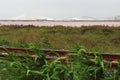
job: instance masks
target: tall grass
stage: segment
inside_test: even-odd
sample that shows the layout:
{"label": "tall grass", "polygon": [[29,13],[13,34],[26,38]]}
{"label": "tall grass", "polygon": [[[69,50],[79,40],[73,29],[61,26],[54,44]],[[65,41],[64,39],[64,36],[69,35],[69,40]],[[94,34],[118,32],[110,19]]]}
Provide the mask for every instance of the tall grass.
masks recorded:
{"label": "tall grass", "polygon": [[[30,43],[33,43],[39,46],[43,46],[47,48],[49,47],[54,48],[60,49],[61,48],[68,49],[72,49],[70,48],[76,45],[83,45],[85,46],[87,50],[94,51],[92,50],[111,52],[120,52],[120,27],[116,27],[100,26],[90,26],[76,27],[69,27],[57,26],[51,27],[45,26],[41,27],[28,25],[29,26],[22,26],[14,25],[16,26],[10,25],[12,26],[1,26],[0,29],[0,46],[3,45],[19,47],[28,47],[29,42]],[[49,46],[45,46],[46,43],[50,45]]]}

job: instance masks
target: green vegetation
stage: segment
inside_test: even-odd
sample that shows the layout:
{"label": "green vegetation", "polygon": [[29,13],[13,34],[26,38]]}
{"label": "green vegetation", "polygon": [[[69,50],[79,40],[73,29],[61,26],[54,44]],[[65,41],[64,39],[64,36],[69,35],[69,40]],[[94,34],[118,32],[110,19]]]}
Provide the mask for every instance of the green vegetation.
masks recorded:
{"label": "green vegetation", "polygon": [[37,58],[31,58],[29,54],[26,53],[26,55],[24,54],[22,55],[27,57],[25,58],[21,58],[11,53],[8,53],[8,56],[4,58],[0,59],[0,80],[120,80],[120,75],[119,70],[120,72],[119,68],[117,69],[109,69],[108,66],[103,63],[103,61],[102,57],[98,56],[95,56],[96,61],[95,62],[90,61],[86,54],[87,51],[81,47],[77,47],[77,50],[76,48],[73,50],[77,52],[73,54],[70,55],[73,56],[73,61],[69,62],[64,62],[57,58],[51,62],[47,61],[45,58],[45,54],[41,53],[37,47],[31,46],[31,48],[35,51],[38,56]]}
{"label": "green vegetation", "polygon": [[[20,54],[26,57],[24,58],[18,57],[18,56],[12,53],[8,52],[4,53],[8,55],[7,57],[1,58],[0,59],[0,80],[120,80],[120,64],[118,64],[118,68],[113,69],[109,67],[112,64],[104,64],[104,62],[103,58],[99,55],[99,56],[95,55],[94,58],[97,60],[93,63],[88,56],[85,54],[89,51],[94,51],[94,52],[98,51],[107,52],[105,51],[114,52],[120,52],[120,27],[97,26],[90,26],[88,27],[84,26],[79,28],[75,27],[66,27],[60,26],[48,27],[46,26],[40,27],[28,25],[29,26],[21,26],[15,25],[17,26],[10,25],[12,26],[1,26],[0,29],[0,44],[1,46],[6,45],[4,46],[22,47],[26,47],[30,48],[34,51],[35,51],[37,56],[39,57],[32,57],[27,53]],[[48,62],[45,57],[46,55],[41,52],[40,50],[41,48],[45,48],[64,49],[70,49],[70,50],[75,52],[74,54],[70,54],[68,55],[72,56],[72,61],[66,62],[60,60],[60,58],[56,58],[55,60]],[[86,49],[85,49],[79,45],[83,45]]]}
{"label": "green vegetation", "polygon": [[47,27],[48,26],[39,27],[30,25],[26,26],[22,26],[14,25],[16,26],[10,25],[12,26],[1,26],[0,29],[0,46],[4,45],[8,46],[19,47],[28,47],[28,44],[31,43],[35,44],[36,46],[40,46],[44,48],[48,48],[63,49],[70,49],[70,51],[72,47],[77,45],[81,45],[85,46],[86,49],[90,51],[94,51],[111,52],[120,52],[120,27],[116,27],[100,26],[83,26],[78,28],[76,27],[65,27],[61,26]]}

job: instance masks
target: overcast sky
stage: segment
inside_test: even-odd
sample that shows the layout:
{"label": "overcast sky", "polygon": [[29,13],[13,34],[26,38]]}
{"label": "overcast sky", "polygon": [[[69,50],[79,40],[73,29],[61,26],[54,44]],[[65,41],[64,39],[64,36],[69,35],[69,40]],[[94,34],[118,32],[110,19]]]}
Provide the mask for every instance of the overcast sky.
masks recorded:
{"label": "overcast sky", "polygon": [[29,16],[35,17],[36,16],[43,16],[52,18],[57,19],[70,19],[76,17],[87,16],[99,18],[105,18],[113,16],[120,15],[120,0],[0,0],[0,19],[7,19],[15,17],[24,15]]}

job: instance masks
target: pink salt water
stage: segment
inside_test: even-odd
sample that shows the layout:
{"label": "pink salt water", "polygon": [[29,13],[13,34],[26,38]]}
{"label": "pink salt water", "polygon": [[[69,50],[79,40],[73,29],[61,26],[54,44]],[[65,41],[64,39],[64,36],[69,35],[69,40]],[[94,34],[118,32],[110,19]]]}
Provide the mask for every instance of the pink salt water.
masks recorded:
{"label": "pink salt water", "polygon": [[105,26],[109,25],[107,26],[113,26],[117,27],[120,26],[120,21],[114,22],[116,21],[44,21],[30,20],[26,21],[22,20],[24,21],[20,20],[21,21],[17,20],[13,20],[15,21],[9,20],[7,21],[0,21],[0,25],[28,25],[43,26],[51,26],[60,25],[65,26],[78,27],[85,26],[100,25],[107,25]]}

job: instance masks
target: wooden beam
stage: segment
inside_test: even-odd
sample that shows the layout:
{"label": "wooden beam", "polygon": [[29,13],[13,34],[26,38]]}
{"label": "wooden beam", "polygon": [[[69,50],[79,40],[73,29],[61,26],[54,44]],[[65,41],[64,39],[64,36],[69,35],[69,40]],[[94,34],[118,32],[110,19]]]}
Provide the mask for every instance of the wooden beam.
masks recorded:
{"label": "wooden beam", "polygon": [[[101,56],[106,60],[120,60],[120,53],[115,54],[117,53],[96,53],[96,55],[100,55]],[[89,52],[88,55],[91,56],[95,56],[95,54],[91,52]]]}

